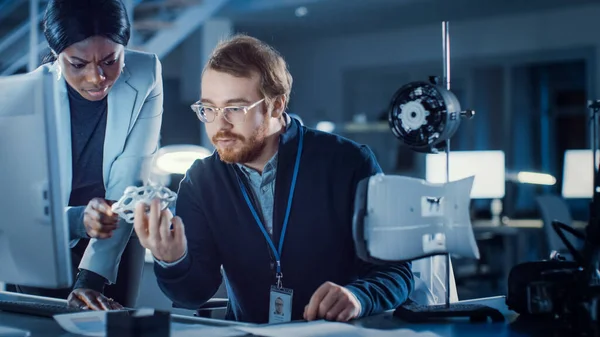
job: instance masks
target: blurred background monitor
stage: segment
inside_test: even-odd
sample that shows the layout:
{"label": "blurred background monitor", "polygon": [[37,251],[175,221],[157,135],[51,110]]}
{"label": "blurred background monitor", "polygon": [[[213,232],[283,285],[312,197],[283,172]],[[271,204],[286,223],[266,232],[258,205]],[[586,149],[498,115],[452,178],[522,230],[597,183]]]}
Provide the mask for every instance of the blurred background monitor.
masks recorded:
{"label": "blurred background monitor", "polygon": [[[505,155],[503,151],[451,151],[449,160],[450,164],[450,180],[452,181],[464,178],[470,176],[475,176],[474,184],[471,193],[471,198],[476,199],[500,199],[504,197],[505,193]],[[426,180],[435,183],[442,183],[446,181],[446,153],[438,154],[426,154]]]}
{"label": "blurred background monitor", "polygon": [[[593,165],[592,150],[566,150],[564,156],[564,164],[563,175],[562,194],[563,198],[572,199],[588,199],[593,197]],[[597,164],[600,159],[600,151],[596,151]]]}

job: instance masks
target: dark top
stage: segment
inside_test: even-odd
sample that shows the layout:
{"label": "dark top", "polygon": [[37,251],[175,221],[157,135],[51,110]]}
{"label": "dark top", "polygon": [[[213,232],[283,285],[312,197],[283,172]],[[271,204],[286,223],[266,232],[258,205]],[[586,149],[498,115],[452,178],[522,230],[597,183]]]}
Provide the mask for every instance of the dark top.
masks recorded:
{"label": "dark top", "polygon": [[71,124],[72,159],[72,187],[68,206],[85,206],[92,198],[105,198],[105,191],[103,176],[103,154],[107,117],[107,97],[99,101],[90,101],[84,98],[75,90],[67,85],[69,100]]}
{"label": "dark top", "polygon": [[[327,280],[346,287],[356,295],[362,306],[362,317],[397,307],[407,299],[414,283],[410,263],[369,264],[357,258],[352,233],[352,224],[354,197],[358,181],[382,171],[369,147],[335,135],[321,132],[301,126],[299,122],[292,118],[292,125],[280,136],[273,215],[273,241],[278,245],[285,213],[297,149],[299,132],[304,132],[304,145],[281,260],[284,287],[293,289],[292,320],[302,319],[304,309],[315,290]],[[156,263],[154,267],[160,288],[176,305],[194,310],[213,296],[222,282],[221,264],[230,300],[225,319],[266,324],[268,320],[270,287],[275,284],[275,271],[271,251],[244,198],[236,177],[239,167],[221,162],[216,151],[212,156],[195,162],[181,183],[175,211],[184,221],[188,247],[188,255],[175,266],[163,267]]]}
{"label": "dark top", "polygon": [[[72,154],[72,187],[68,206],[85,206],[94,198],[105,198],[105,189],[103,177],[103,154],[107,117],[107,97],[99,101],[88,101],[75,90],[67,84],[70,110]],[[83,269],[76,281],[74,288],[84,287],[102,291],[106,280],[101,276]],[[80,260],[86,245],[78,245],[73,248],[73,252]]]}

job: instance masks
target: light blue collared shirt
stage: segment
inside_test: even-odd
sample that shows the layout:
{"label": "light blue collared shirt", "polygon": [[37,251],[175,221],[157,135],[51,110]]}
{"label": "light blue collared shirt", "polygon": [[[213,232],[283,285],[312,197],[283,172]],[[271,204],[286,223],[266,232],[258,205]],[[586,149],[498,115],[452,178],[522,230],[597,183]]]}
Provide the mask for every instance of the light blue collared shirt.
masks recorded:
{"label": "light blue collared shirt", "polygon": [[[273,232],[273,216],[274,198],[276,179],[278,156],[278,151],[274,156],[268,161],[263,170],[262,174],[257,171],[242,164],[237,164],[248,180],[251,189],[250,194],[251,192],[259,205],[253,205],[260,207],[256,211],[260,213],[261,220],[268,233],[272,236]],[[184,259],[187,255],[187,250],[183,257],[176,261],[169,263],[154,259],[162,268],[167,268],[175,265]],[[284,113],[286,124],[286,130],[289,126],[291,121],[288,114]]]}

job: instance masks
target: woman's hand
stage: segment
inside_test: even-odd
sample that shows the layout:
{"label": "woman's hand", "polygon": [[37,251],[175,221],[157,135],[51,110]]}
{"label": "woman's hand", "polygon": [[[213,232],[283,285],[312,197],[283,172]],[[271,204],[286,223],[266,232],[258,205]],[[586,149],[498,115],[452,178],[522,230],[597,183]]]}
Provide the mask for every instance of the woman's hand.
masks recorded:
{"label": "woman's hand", "polygon": [[84,217],[83,221],[86,232],[90,238],[104,239],[112,237],[113,232],[117,227],[119,216],[113,212],[110,205],[106,200],[99,198],[94,198],[89,202],[84,211]]}
{"label": "woman's hand", "polygon": [[67,300],[69,306],[81,309],[90,310],[96,310],[100,311],[107,310],[120,310],[125,308],[122,305],[110,298],[105,297],[103,294],[91,289],[79,288],[73,290],[70,294]]}

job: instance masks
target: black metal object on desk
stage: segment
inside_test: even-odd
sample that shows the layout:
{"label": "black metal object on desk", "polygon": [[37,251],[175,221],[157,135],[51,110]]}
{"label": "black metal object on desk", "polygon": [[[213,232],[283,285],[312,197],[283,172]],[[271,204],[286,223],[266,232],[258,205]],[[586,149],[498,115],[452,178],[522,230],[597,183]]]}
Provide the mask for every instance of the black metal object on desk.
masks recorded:
{"label": "black metal object on desk", "polygon": [[451,303],[449,306],[445,304],[437,305],[421,305],[413,303],[408,303],[397,308],[394,312],[394,316],[411,323],[421,323],[429,321],[450,318],[465,317],[469,318],[471,322],[485,322],[489,319],[493,322],[503,322],[505,318],[501,312],[494,308],[480,304],[467,304]]}
{"label": "black metal object on desk", "polygon": [[169,312],[153,310],[151,313],[145,314],[141,310],[127,311],[111,311],[107,312],[106,320],[106,327],[107,337],[170,337],[171,316]]}

